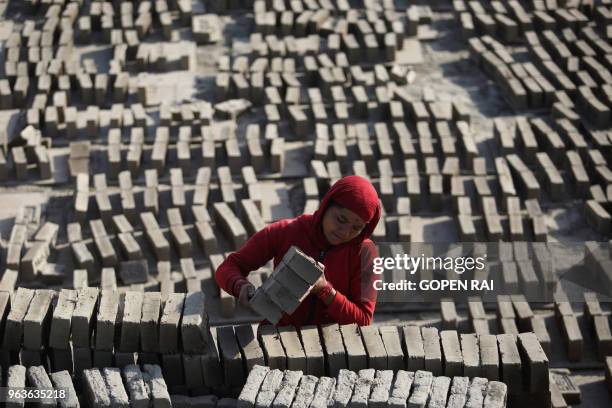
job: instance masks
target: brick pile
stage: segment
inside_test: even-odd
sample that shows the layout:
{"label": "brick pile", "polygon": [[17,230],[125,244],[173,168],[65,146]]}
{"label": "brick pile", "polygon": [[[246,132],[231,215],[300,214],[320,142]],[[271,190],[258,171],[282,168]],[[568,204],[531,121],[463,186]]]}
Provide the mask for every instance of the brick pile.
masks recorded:
{"label": "brick pile", "polygon": [[507,402],[507,386],[502,382],[479,377],[470,378],[459,376],[435,376],[431,372],[420,370],[419,371],[362,369],[357,372],[342,369],[336,377],[321,377],[305,374],[301,371],[282,370],[256,365],[250,372],[237,401],[237,408],[246,408],[272,406],[277,407],[320,407],[325,406],[348,407],[422,407],[427,406],[434,407],[505,407]]}
{"label": "brick pile", "polygon": [[[85,369],[80,375],[74,377],[67,371],[47,371],[43,365],[25,367],[21,365],[12,365],[6,368],[6,383],[8,387],[26,387],[47,390],[55,389],[59,396],[39,400],[41,405],[50,407],[59,405],[68,408],[77,408],[82,405],[92,407],[109,407],[126,406],[141,407],[153,406],[171,408],[171,399],[159,365],[145,364],[141,367],[133,364],[122,368],[110,367]],[[6,402],[7,406],[24,406],[25,399],[17,396],[8,396]]]}

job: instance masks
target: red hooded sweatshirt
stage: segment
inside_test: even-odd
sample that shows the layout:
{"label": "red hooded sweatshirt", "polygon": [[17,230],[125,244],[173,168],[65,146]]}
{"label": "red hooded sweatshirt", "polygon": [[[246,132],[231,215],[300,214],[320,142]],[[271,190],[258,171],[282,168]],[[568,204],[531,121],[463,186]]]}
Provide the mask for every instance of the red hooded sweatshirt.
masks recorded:
{"label": "red hooded sweatshirt", "polygon": [[[314,214],[305,214],[292,219],[285,219],[272,223],[255,234],[237,251],[229,255],[216,271],[216,281],[223,290],[237,297],[242,286],[248,282],[245,278],[249,272],[257,269],[264,265],[273,257],[275,268],[291,245],[295,245],[308,255],[324,264],[326,280],[332,285],[337,292],[331,304],[327,305],[314,294],[308,295],[292,315],[284,315],[277,326],[292,325],[298,327],[306,325],[330,323],[367,325],[371,324],[376,302],[376,293],[372,285],[375,276],[372,271],[373,260],[377,255],[376,247],[369,238],[376,226],[381,216],[380,202],[373,186],[367,179],[357,176],[347,176],[337,181],[330,189],[321,201],[319,208]],[[324,213],[332,202],[340,205],[352,211],[367,223],[359,236],[344,244],[332,246],[327,242],[322,230],[322,221]]]}

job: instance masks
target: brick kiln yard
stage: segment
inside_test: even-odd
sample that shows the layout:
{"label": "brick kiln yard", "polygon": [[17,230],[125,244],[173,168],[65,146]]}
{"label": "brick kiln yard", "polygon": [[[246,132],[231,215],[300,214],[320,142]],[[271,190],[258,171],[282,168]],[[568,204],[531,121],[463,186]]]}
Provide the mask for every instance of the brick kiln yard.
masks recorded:
{"label": "brick kiln yard", "polygon": [[[502,1],[312,0],[172,0],[138,1],[0,0],[0,245],[0,361],[3,386],[65,387],[71,391],[63,406],[88,406],[267,407],[320,407],[331,397],[335,407],[456,406],[517,406],[562,406],[612,407],[612,336],[610,332],[612,169],[612,11],[609,0]],[[504,286],[490,297],[423,302],[380,301],[372,329],[332,325],[318,328],[256,328],[260,318],[217,287],[212,274],[226,255],[267,223],[314,210],[330,184],[348,173],[369,176],[379,193],[386,213],[374,234],[374,241],[426,243],[497,242],[487,274]],[[533,291],[557,281],[554,301],[530,302]],[[268,291],[271,264],[248,276],[254,285]],[[259,363],[270,367],[254,373],[241,394],[249,369]],[[568,266],[550,274],[551,259]],[[19,397],[6,405],[24,406]],[[389,279],[405,277],[394,270]]]}

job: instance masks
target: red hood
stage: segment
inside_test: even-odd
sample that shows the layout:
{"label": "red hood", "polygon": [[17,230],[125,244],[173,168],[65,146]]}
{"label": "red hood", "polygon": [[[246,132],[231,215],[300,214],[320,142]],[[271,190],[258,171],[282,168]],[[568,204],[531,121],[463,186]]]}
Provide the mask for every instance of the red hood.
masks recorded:
{"label": "red hood", "polygon": [[325,212],[332,202],[337,204],[352,211],[365,221],[366,225],[360,234],[350,241],[338,246],[350,246],[359,245],[371,236],[379,221],[382,213],[380,201],[376,191],[368,179],[358,176],[348,176],[339,180],[330,188],[321,201],[318,209],[313,215],[304,215],[299,217],[298,221],[304,224],[311,237],[320,249],[326,249],[330,247],[322,231],[322,220]]}

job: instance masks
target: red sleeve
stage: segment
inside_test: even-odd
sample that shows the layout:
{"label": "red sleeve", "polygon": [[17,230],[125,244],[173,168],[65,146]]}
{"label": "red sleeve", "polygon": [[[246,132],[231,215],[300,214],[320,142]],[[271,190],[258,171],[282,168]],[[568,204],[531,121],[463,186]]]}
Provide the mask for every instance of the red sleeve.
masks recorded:
{"label": "red sleeve", "polygon": [[339,292],[337,292],[331,304],[326,307],[330,317],[334,319],[338,324],[347,324],[356,323],[360,326],[366,326],[371,324],[376,304],[377,292],[373,287],[373,282],[375,275],[372,270],[373,266],[373,261],[377,254],[376,247],[372,241],[365,241],[362,247],[359,256],[359,260],[356,264],[357,271],[351,271],[350,280],[350,292],[355,295],[350,298]]}
{"label": "red sleeve", "polygon": [[265,264],[274,257],[275,253],[274,249],[278,247],[275,238],[279,234],[275,233],[286,224],[285,220],[276,222],[265,227],[250,237],[244,245],[238,250],[230,254],[222,263],[215,272],[215,279],[220,288],[237,297],[240,289],[243,283],[247,282],[246,277],[250,272],[259,268]]}

